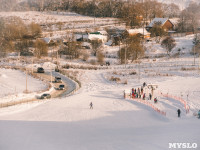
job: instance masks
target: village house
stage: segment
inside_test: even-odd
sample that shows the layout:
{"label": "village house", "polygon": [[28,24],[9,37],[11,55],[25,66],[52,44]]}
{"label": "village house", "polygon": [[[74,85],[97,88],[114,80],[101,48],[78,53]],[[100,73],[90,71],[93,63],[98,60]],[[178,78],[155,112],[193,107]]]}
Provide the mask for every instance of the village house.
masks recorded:
{"label": "village house", "polygon": [[144,35],[144,39],[146,39],[150,38],[151,33],[150,33],[144,28],[145,29],[141,28],[136,28],[138,29],[128,29],[127,31],[130,36],[137,35],[141,36],[142,38]]}
{"label": "village house", "polygon": [[88,39],[91,40],[100,40],[104,43],[107,42],[108,38],[108,33],[105,31],[96,31],[98,32],[93,32],[88,34]]}
{"label": "village house", "polygon": [[174,24],[167,18],[154,18],[148,26],[146,28],[148,32],[155,24],[159,24],[163,27],[166,32],[171,31],[174,29]]}

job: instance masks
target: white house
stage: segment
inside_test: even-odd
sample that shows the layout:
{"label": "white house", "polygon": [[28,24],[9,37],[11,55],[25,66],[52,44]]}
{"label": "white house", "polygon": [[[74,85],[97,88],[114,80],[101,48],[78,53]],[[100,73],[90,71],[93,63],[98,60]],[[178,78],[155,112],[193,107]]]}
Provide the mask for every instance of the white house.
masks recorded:
{"label": "white house", "polygon": [[150,38],[150,34],[152,33],[148,32],[144,27],[144,29],[142,28],[139,28],[135,29],[130,29],[126,31],[130,34],[128,35],[135,35],[139,34],[143,35],[144,33],[144,38]]}
{"label": "white house", "polygon": [[104,43],[107,42],[108,38],[108,33],[105,31],[96,31],[98,32],[93,32],[88,34],[88,39],[91,40],[100,40]]}

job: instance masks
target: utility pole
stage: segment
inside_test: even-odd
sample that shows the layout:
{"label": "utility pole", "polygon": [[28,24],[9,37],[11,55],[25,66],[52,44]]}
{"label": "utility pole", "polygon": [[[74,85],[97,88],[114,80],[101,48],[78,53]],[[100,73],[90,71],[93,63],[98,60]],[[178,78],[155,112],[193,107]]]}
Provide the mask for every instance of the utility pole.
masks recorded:
{"label": "utility pole", "polygon": [[26,88],[25,93],[28,93],[28,89],[27,84],[28,81],[27,76],[27,67],[26,70]]}
{"label": "utility pole", "polygon": [[182,30],[181,28],[182,32],[182,37],[183,35],[183,27],[184,29],[183,24],[183,0],[182,1],[182,11],[181,16],[182,14],[181,18],[182,16]]}
{"label": "utility pole", "polygon": [[127,45],[125,48],[125,69],[126,67],[126,57],[127,49]]}
{"label": "utility pole", "polygon": [[[195,34],[195,39],[194,50],[193,48],[194,52],[194,65],[195,67],[196,59],[195,61],[196,52],[196,48],[197,36],[197,31]],[[194,31],[195,33],[195,28]]]}
{"label": "utility pole", "polygon": [[33,56],[32,58],[32,75],[33,73]]}
{"label": "utility pole", "polygon": [[94,29],[96,25],[95,15],[96,17],[96,7],[95,0],[93,1],[94,3]]}
{"label": "utility pole", "polygon": [[139,84],[140,82],[140,63],[141,63],[139,59],[138,64],[138,71],[139,71],[138,76]]}

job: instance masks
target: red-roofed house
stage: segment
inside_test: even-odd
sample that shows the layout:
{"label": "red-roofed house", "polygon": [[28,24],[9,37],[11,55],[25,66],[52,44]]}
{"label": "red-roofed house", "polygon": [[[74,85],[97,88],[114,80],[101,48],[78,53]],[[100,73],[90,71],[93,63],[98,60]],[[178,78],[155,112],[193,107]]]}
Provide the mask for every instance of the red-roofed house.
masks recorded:
{"label": "red-roofed house", "polygon": [[156,24],[160,24],[164,29],[166,31],[172,31],[174,27],[174,24],[167,18],[154,18],[152,21],[146,28],[148,31]]}

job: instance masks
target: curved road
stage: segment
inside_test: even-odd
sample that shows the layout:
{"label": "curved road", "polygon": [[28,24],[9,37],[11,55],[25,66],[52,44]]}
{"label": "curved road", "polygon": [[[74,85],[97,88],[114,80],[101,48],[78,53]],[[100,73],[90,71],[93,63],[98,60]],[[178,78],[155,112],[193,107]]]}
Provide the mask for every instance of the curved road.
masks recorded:
{"label": "curved road", "polygon": [[[61,77],[62,81],[67,85],[67,90],[59,96],[64,97],[66,97],[67,96],[76,89],[76,83],[67,77],[63,75],[58,72],[53,71],[52,74],[52,76],[56,77],[57,76]],[[47,72],[48,75],[51,75],[51,72]]]}

